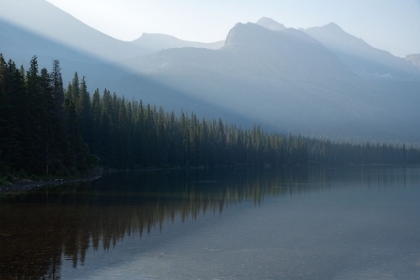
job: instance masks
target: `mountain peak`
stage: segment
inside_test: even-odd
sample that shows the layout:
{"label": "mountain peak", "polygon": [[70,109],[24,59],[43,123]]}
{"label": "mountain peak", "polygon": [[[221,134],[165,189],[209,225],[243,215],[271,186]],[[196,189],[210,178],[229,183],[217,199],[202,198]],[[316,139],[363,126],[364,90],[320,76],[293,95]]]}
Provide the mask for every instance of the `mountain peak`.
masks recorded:
{"label": "mountain peak", "polygon": [[287,28],[282,24],[281,24],[271,18],[263,17],[261,19],[256,22],[256,24],[261,26],[267,29],[275,31],[281,31]]}
{"label": "mountain peak", "polygon": [[226,38],[225,45],[227,47],[235,47],[236,49],[247,50],[257,50],[258,52],[271,51],[277,49],[281,46],[287,48],[291,46],[303,46],[312,45],[322,46],[319,42],[303,32],[292,28],[287,28],[282,31],[274,31],[257,24],[248,22],[247,24],[238,23],[230,30]]}
{"label": "mountain peak", "polygon": [[343,30],[340,26],[333,22],[332,22],[328,24],[323,26],[322,28],[327,29],[333,31],[338,31],[343,32]]}
{"label": "mountain peak", "polygon": [[259,25],[252,23],[248,23],[244,24],[242,23],[237,23],[229,32],[226,38],[225,46],[234,45],[241,45],[250,47],[251,46],[260,45],[261,42],[266,40],[266,38],[271,36],[272,31],[265,28]]}

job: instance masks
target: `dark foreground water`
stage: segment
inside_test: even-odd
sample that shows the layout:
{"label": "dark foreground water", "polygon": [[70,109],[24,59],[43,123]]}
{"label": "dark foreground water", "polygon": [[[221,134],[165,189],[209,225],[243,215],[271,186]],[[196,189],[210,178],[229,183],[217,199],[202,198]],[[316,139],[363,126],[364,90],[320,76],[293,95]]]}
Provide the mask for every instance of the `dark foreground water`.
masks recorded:
{"label": "dark foreground water", "polygon": [[312,167],[288,170],[275,170],[171,171],[110,174],[90,184],[54,187],[16,196],[0,197],[0,279],[408,279],[420,279],[420,167],[364,167],[326,168]]}

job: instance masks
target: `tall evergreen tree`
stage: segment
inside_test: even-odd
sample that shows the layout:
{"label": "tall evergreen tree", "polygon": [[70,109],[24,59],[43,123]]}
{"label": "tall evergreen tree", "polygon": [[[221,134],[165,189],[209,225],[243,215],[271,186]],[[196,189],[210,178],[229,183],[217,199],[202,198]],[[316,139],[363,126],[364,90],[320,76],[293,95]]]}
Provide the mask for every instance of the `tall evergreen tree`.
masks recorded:
{"label": "tall evergreen tree", "polygon": [[[88,145],[88,146],[92,146],[92,134],[91,136],[92,128],[92,113],[91,108],[90,95],[87,89],[86,81],[83,75],[79,88],[80,89],[75,90],[75,86],[73,84],[73,90],[74,94],[78,90],[78,99],[75,99],[74,102],[77,102],[76,109],[78,117],[79,124],[83,138]],[[75,78],[75,83],[77,80],[77,72]]]}

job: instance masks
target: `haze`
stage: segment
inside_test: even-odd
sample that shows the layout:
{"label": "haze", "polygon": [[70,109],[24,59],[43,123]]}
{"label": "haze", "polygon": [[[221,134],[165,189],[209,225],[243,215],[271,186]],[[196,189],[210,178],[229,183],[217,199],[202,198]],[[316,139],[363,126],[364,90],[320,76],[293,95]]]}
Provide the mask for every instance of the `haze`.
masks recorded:
{"label": "haze", "polygon": [[122,1],[112,0],[105,1],[93,0],[47,0],[51,3],[89,25],[113,37],[129,41],[140,37],[142,33],[159,33],[168,34],[186,40],[205,42],[212,42],[224,39],[231,27],[238,22],[256,22],[260,17],[264,16],[272,18],[288,27],[299,28],[305,28],[324,25],[330,22],[334,22],[348,32],[362,39],[374,47],[389,51],[393,54],[402,57],[412,53],[419,53],[420,47],[420,0],[395,1],[397,0],[341,1],[328,0],[314,1],[305,0],[295,1],[290,0],[280,1],[267,0],[259,1],[241,1],[237,0],[227,1],[198,1],[188,0],[174,1],[166,0],[154,1],[148,0],[144,1],[126,0]]}
{"label": "haze", "polygon": [[0,279],[297,279],[420,279],[420,203],[420,0],[313,1],[187,0],[103,0],[0,0]]}

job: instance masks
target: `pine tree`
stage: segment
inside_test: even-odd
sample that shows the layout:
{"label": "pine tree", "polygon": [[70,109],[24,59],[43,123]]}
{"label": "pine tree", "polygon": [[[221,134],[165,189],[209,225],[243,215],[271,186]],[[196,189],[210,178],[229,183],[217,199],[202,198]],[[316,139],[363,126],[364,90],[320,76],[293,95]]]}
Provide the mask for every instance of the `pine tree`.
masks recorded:
{"label": "pine tree", "polygon": [[72,100],[67,99],[65,100],[64,111],[65,119],[66,137],[69,147],[69,156],[71,163],[72,169],[77,170],[84,171],[88,169],[90,163],[89,160],[89,155],[85,144],[82,137],[78,123],[76,110]]}
{"label": "pine tree", "polygon": [[84,75],[82,78],[79,88],[75,88],[75,84],[78,80],[77,73],[76,73],[73,86],[72,86],[75,97],[78,90],[78,99],[75,99],[74,102],[77,102],[76,110],[78,118],[80,129],[84,140],[89,147],[93,146],[92,145],[92,134],[91,136],[92,128],[92,122],[93,122],[91,113],[92,113],[91,109],[90,96],[89,92],[87,90],[87,86]]}
{"label": "pine tree", "polygon": [[52,94],[51,81],[50,76],[45,68],[41,69],[40,82],[40,91],[39,96],[40,110],[39,114],[40,118],[40,139],[43,143],[42,156],[42,172],[48,174],[49,174],[50,170],[50,166],[54,157],[51,153],[51,144],[55,139],[54,135],[55,131],[52,125],[52,117],[54,113],[54,102]]}
{"label": "pine tree", "polygon": [[51,81],[51,89],[52,93],[53,105],[51,115],[51,121],[53,132],[52,138],[51,139],[52,149],[54,149],[54,155],[55,169],[63,171],[70,164],[66,160],[66,156],[69,152],[68,144],[66,140],[64,127],[65,123],[63,107],[64,107],[64,90],[60,64],[58,60],[53,60],[53,66],[52,71],[50,75]]}
{"label": "pine tree", "polygon": [[24,161],[22,164],[27,171],[32,174],[42,173],[43,169],[43,164],[42,166],[44,151],[44,145],[42,137],[42,115],[45,105],[40,97],[41,93],[40,79],[37,58],[35,55],[31,60],[29,69],[26,74],[26,93],[22,100],[24,100],[27,105],[23,106],[20,123],[22,132],[22,146],[24,154]]}

